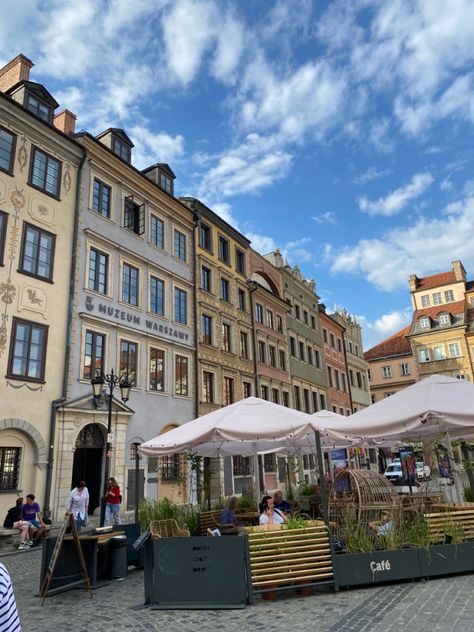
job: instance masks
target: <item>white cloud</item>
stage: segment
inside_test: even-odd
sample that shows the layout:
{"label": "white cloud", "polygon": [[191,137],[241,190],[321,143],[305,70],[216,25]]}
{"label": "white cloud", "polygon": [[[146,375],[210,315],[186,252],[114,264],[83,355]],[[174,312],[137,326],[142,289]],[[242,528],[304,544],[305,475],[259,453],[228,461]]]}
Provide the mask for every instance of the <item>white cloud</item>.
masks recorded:
{"label": "white cloud", "polygon": [[411,182],[404,186],[393,191],[383,198],[382,197],[375,201],[371,201],[365,196],[359,196],[358,201],[360,210],[371,215],[381,215],[388,217],[397,214],[402,210],[413,200],[417,198],[424,193],[434,180],[433,176],[428,173],[418,173],[413,176]]}
{"label": "white cloud", "polygon": [[146,127],[142,126],[134,126],[130,131],[130,136],[135,145],[134,154],[134,161],[136,168],[144,168],[158,162],[172,163],[176,159],[182,156],[184,152],[184,138],[180,134],[173,137],[164,132],[154,133]]}
{"label": "white cloud", "polygon": [[335,215],[335,213],[331,211],[327,211],[319,215],[312,216],[309,218],[319,224],[328,224],[335,225],[337,222]]}
{"label": "white cloud", "polygon": [[277,244],[273,238],[269,236],[260,235],[260,234],[252,232],[247,232],[246,236],[251,242],[252,247],[261,254],[266,254],[273,251],[278,247]]}
{"label": "white cloud", "polygon": [[412,312],[410,308],[403,310],[394,310],[388,313],[384,314],[378,318],[372,321],[363,315],[357,315],[356,318],[362,328],[362,337],[364,350],[367,350],[404,328],[410,323]]}
{"label": "white cloud", "polygon": [[468,270],[474,268],[474,250],[472,246],[474,239],[474,195],[450,204],[439,217],[421,217],[408,226],[391,230],[380,236],[372,239],[362,239],[354,246],[339,248],[328,245],[324,250],[325,260],[333,273],[346,273],[364,276],[368,282],[380,290],[388,292],[401,288],[406,289],[410,274],[424,275],[449,269],[450,261],[457,259],[461,259]]}
{"label": "white cloud", "polygon": [[353,180],[354,184],[359,185],[373,180],[382,178],[392,173],[392,169],[378,170],[372,165],[368,170],[359,176],[355,177]]}

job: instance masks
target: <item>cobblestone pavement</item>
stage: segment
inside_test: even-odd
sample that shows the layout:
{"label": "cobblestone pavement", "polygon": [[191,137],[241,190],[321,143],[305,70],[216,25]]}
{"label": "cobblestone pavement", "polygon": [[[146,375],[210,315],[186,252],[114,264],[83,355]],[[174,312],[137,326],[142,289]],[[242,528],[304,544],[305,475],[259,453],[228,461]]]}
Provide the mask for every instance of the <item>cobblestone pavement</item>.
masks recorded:
{"label": "cobblestone pavement", "polygon": [[257,600],[255,604],[242,610],[197,610],[157,611],[140,607],[143,603],[143,571],[131,570],[127,580],[114,582],[94,591],[92,600],[84,590],[73,590],[47,598],[43,607],[35,595],[38,591],[41,550],[30,550],[0,557],[11,573],[18,606],[24,631],[30,628],[36,632],[88,632],[95,629],[101,632],[144,631],[187,632],[272,630],[334,632],[400,632],[407,629],[420,632],[474,631],[474,574],[433,580],[343,591],[336,593],[321,588],[313,596],[299,597],[283,593],[275,602]]}

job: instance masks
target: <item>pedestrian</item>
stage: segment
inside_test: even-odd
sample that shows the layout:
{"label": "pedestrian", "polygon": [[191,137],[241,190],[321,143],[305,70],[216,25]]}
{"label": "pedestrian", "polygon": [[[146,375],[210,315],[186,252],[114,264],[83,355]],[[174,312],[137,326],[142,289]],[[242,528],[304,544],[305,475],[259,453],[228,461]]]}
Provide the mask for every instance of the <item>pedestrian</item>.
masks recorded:
{"label": "pedestrian", "polygon": [[29,523],[25,520],[21,520],[22,510],[23,498],[18,498],[15,506],[9,509],[5,518],[3,525],[6,528],[12,528],[20,530],[20,543],[18,549],[23,550],[27,549],[34,544],[29,538]]}
{"label": "pedestrian", "polygon": [[8,571],[4,565],[0,563],[0,632],[21,632],[21,627],[12,586],[11,579]]}
{"label": "pedestrian", "polygon": [[76,522],[76,527],[78,532],[80,531],[82,526],[86,526],[89,501],[89,493],[84,480],[80,480],[77,485],[71,492],[68,500],[66,504],[66,515],[73,515]]}
{"label": "pedestrian", "polygon": [[121,491],[115,478],[112,477],[108,479],[107,486],[107,492],[105,498],[106,505],[105,510],[105,515],[104,526],[109,526],[112,514],[113,515],[115,524],[120,525],[121,524],[120,511],[120,505],[122,501]]}
{"label": "pedestrian", "polygon": [[28,494],[26,497],[26,502],[22,507],[22,519],[27,521],[29,524],[29,528],[30,538],[36,546],[39,542],[39,540],[46,531],[46,526],[42,518],[39,504],[35,500],[35,494]]}

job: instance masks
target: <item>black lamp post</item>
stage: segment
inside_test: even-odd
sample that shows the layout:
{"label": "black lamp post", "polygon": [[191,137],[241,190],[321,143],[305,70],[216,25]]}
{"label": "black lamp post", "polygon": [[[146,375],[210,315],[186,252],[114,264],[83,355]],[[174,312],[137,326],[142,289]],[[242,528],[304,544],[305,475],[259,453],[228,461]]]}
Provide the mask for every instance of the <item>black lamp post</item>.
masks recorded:
{"label": "black lamp post", "polygon": [[128,401],[131,385],[128,379],[128,375],[121,378],[115,374],[113,368],[109,374],[105,374],[99,370],[96,371],[96,375],[91,381],[94,398],[96,404],[100,401],[104,390],[108,396],[108,416],[107,435],[104,480],[104,492],[103,499],[101,503],[100,526],[104,526],[105,516],[105,497],[107,494],[107,484],[110,474],[110,468],[112,452],[112,405],[114,389],[119,386],[121,393],[121,398],[124,403]]}

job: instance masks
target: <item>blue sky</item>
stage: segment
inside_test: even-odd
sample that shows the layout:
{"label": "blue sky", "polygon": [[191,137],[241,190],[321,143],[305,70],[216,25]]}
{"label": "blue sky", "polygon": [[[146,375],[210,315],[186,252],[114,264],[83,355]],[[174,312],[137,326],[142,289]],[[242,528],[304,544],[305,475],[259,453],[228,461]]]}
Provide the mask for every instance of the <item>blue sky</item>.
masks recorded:
{"label": "blue sky", "polygon": [[297,264],[308,278],[314,277],[321,298],[331,310],[335,303],[356,315],[363,326],[366,349],[405,325],[409,319],[408,277],[413,272],[420,276],[450,269],[450,261],[461,258],[471,278],[474,267],[474,184],[473,165],[474,81],[474,3],[470,0],[389,0],[278,1],[266,0],[108,0],[3,0],[0,27],[0,63],[4,64],[21,51],[36,63],[31,79],[45,83],[61,105],[78,114],[78,128],[97,133],[111,126],[124,128],[135,143],[134,163],[141,168],[158,161],[168,161],[177,175],[176,194],[197,196],[250,238],[255,248],[264,253],[279,246],[292,266]]}

